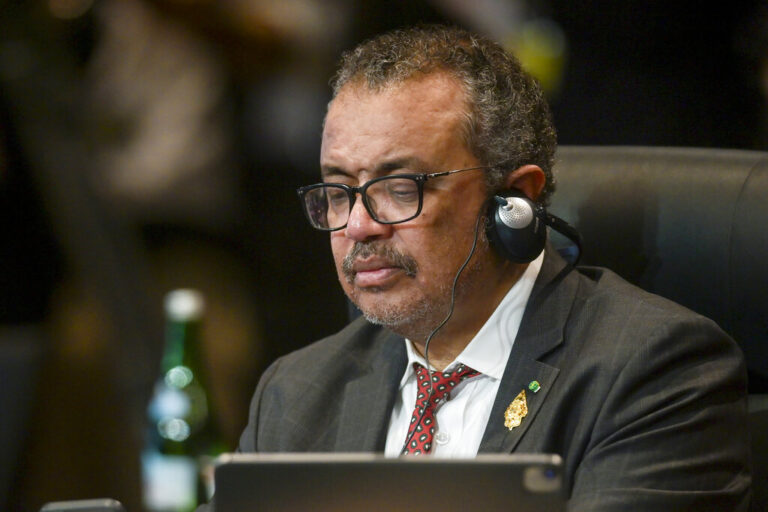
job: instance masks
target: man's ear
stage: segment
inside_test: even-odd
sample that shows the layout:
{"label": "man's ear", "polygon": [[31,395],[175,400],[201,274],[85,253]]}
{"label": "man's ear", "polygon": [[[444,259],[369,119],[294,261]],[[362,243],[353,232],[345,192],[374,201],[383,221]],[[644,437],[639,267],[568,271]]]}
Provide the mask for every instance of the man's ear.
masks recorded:
{"label": "man's ear", "polygon": [[504,189],[515,189],[519,190],[527,196],[530,200],[536,201],[544,188],[546,181],[546,176],[542,169],[536,165],[524,165],[505,176],[504,183]]}

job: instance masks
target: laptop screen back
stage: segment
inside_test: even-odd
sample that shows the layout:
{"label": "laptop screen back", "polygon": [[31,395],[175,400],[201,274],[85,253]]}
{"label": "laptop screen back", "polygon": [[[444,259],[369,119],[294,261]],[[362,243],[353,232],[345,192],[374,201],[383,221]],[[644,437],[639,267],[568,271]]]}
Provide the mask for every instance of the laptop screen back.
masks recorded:
{"label": "laptop screen back", "polygon": [[558,456],[542,454],[481,455],[473,459],[439,459],[428,457],[387,458],[372,454],[226,454],[219,459],[215,472],[217,512],[256,511],[264,512],[313,510],[318,512],[356,510],[377,511],[422,511],[428,508],[447,512],[472,509],[487,511],[503,510],[555,512],[566,509],[561,487],[561,461]]}

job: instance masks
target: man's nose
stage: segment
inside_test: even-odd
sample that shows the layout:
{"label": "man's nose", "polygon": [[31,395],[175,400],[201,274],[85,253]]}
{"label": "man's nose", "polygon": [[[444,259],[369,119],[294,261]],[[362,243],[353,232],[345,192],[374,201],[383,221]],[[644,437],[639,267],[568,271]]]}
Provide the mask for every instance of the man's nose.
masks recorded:
{"label": "man's nose", "polygon": [[391,230],[391,225],[381,224],[373,219],[365,207],[362,198],[358,197],[350,212],[346,228],[346,237],[355,241],[363,241],[380,238],[387,236]]}

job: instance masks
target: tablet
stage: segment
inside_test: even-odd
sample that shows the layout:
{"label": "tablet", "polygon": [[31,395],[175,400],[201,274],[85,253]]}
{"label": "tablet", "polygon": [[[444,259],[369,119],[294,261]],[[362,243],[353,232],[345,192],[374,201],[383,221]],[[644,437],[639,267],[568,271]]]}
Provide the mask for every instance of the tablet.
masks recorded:
{"label": "tablet", "polygon": [[378,454],[300,453],[276,454],[225,454],[218,459],[215,469],[215,503],[217,512],[233,512],[257,510],[261,512],[332,511],[362,510],[371,511],[414,511],[435,510],[448,512],[469,510],[530,512],[537,511],[556,512],[566,510],[562,488],[561,459],[555,454],[483,454],[471,459],[445,459],[415,456],[388,458]]}

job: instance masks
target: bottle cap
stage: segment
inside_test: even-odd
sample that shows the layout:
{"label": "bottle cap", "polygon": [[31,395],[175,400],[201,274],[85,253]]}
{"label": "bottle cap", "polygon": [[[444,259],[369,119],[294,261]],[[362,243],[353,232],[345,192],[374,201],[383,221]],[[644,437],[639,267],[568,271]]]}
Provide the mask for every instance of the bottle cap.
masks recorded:
{"label": "bottle cap", "polygon": [[165,298],[165,308],[166,314],[171,320],[180,321],[198,320],[202,316],[204,308],[204,301],[202,293],[196,290],[190,289],[177,289],[168,293]]}

